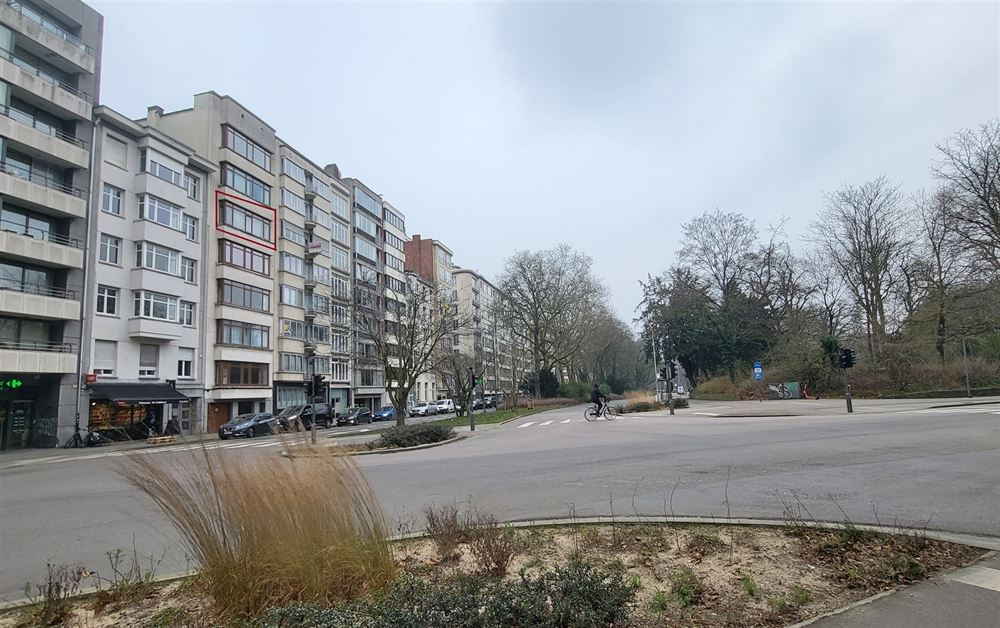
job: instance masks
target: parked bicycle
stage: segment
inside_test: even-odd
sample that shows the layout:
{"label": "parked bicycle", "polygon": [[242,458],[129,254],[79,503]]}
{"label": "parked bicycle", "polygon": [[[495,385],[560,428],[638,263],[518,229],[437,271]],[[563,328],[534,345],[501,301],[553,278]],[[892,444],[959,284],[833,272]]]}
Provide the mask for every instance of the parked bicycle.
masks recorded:
{"label": "parked bicycle", "polygon": [[605,403],[600,413],[598,413],[596,404],[592,404],[588,405],[585,411],[585,418],[589,421],[594,421],[602,417],[607,420],[613,420],[621,415],[620,414],[619,410],[608,403]]}

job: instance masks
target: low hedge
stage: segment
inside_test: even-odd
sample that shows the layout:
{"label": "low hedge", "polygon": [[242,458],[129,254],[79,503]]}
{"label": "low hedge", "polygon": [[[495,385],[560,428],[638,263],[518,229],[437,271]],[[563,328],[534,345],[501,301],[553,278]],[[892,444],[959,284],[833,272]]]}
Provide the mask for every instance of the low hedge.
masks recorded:
{"label": "low hedge", "polygon": [[297,604],[269,611],[258,624],[258,628],[316,628],[334,626],[349,628],[425,628],[431,626],[461,626],[465,628],[500,628],[510,626],[573,628],[619,625],[625,622],[635,595],[635,588],[625,581],[622,569],[608,571],[575,559],[539,576],[528,576],[522,571],[517,581],[500,581],[484,577],[459,575],[436,582],[430,582],[408,575],[402,577],[377,596],[337,608],[329,608],[308,604]]}
{"label": "low hedge", "polygon": [[397,426],[381,431],[378,439],[372,442],[371,448],[376,449],[409,447],[436,443],[448,440],[456,436],[455,430],[450,426],[431,423],[413,425]]}

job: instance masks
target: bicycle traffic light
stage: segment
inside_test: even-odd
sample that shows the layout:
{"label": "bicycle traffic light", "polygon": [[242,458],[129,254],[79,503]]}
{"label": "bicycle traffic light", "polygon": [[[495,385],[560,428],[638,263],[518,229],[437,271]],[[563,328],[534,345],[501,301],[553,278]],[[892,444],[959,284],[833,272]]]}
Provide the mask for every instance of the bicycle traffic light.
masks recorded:
{"label": "bicycle traffic light", "polygon": [[841,348],[839,355],[839,364],[841,369],[852,368],[855,364],[855,359],[853,355],[853,351],[848,348]]}

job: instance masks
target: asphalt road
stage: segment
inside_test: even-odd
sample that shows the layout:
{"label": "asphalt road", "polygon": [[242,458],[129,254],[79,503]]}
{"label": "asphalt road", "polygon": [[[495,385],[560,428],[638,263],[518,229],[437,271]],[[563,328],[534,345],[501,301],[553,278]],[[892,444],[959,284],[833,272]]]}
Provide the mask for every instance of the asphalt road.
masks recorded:
{"label": "asphalt road", "polygon": [[[429,503],[468,502],[510,520],[550,516],[628,514],[662,514],[670,509],[669,498],[674,486],[672,513],[687,515],[782,518],[787,504],[816,519],[843,520],[841,509],[855,522],[914,525],[965,533],[1000,536],[1000,405],[943,410],[902,411],[872,414],[737,418],[696,415],[697,407],[670,416],[631,415],[612,422],[583,422],[583,406],[543,413],[477,433],[473,438],[440,448],[359,458],[391,521],[405,529],[422,527],[421,509]],[[141,556],[166,551],[159,574],[182,573],[188,565],[176,534],[149,502],[116,475],[117,456],[97,453],[95,457],[50,461],[0,469],[0,601],[21,598],[25,581],[39,582],[44,576],[46,561],[100,568],[107,550],[136,547]],[[272,456],[278,451],[265,439],[227,444],[227,456]],[[166,449],[143,455],[177,455]]]}

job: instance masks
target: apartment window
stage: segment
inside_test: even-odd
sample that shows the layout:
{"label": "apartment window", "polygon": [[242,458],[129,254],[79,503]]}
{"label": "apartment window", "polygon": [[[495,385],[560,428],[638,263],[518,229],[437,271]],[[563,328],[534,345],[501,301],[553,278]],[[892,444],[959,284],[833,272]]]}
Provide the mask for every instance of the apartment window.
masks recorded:
{"label": "apartment window", "polygon": [[122,208],[123,190],[105,183],[103,186],[102,203],[102,211],[118,216],[122,216]]}
{"label": "apartment window", "polygon": [[182,213],[181,208],[156,197],[151,195],[139,195],[139,206],[140,214],[143,218],[171,228],[177,230],[181,230]]}
{"label": "apartment window", "polygon": [[194,358],[195,350],[192,348],[178,348],[177,371],[177,378],[190,379],[194,378]]}
{"label": "apartment window", "polygon": [[195,303],[184,301],[179,301],[179,320],[182,325],[190,327],[195,327]]}
{"label": "apartment window", "polygon": [[344,245],[349,247],[350,243],[349,228],[339,221],[332,221],[330,226],[331,232],[331,239]]}
{"label": "apartment window", "polygon": [[305,372],[305,358],[303,354],[279,352],[279,371],[288,372]]}
{"label": "apartment window", "polygon": [[388,209],[384,209],[384,219],[391,225],[395,227],[401,231],[405,233],[405,224],[403,218]]}
{"label": "apartment window", "polygon": [[115,376],[117,357],[117,343],[114,341],[100,340],[94,340],[93,368],[93,372],[100,376]]}
{"label": "apartment window", "polygon": [[332,195],[330,199],[333,213],[339,216],[345,220],[349,220],[349,204],[347,200],[338,195]]}
{"label": "apartment window", "polygon": [[319,264],[306,263],[306,278],[316,283],[325,285],[329,284],[330,278],[330,270],[324,266],[318,265]]}
{"label": "apartment window", "polygon": [[180,275],[180,252],[147,242],[136,242],[136,259],[135,263],[136,267],[143,267],[177,276]]}
{"label": "apartment window", "polygon": [[159,357],[159,346],[155,344],[140,344],[139,363],[139,370],[138,374],[140,378],[146,377],[152,378],[157,376]]}
{"label": "apartment window", "polygon": [[270,275],[270,255],[255,250],[228,240],[220,240],[220,257],[222,263],[264,275]]}
{"label": "apartment window", "polygon": [[313,361],[312,372],[318,374],[329,375],[331,366],[330,358],[323,356],[314,356]]}
{"label": "apartment window", "polygon": [[305,264],[303,258],[294,255],[286,252],[281,252],[281,270],[292,273],[301,277],[305,277]]}
{"label": "apartment window", "polygon": [[104,153],[105,161],[121,168],[127,169],[127,143],[111,136],[105,136]]}
{"label": "apartment window", "polygon": [[304,231],[295,225],[283,219],[281,223],[282,229],[282,238],[299,244],[305,246],[307,242]]}
{"label": "apartment window", "polygon": [[334,331],[331,335],[331,351],[338,353],[348,353],[348,335],[343,332]]}
{"label": "apartment window", "polygon": [[307,173],[307,187],[315,192],[316,194],[325,199],[330,200],[331,196],[331,190],[329,185],[320,180],[310,176]]}
{"label": "apartment window", "polygon": [[375,221],[370,218],[366,215],[361,213],[355,213],[355,219],[354,223],[356,227],[373,238],[377,238],[377,229]]}
{"label": "apartment window", "polygon": [[187,239],[191,241],[198,242],[198,219],[185,213],[182,218],[182,229],[184,232]]}
{"label": "apartment window", "polygon": [[122,240],[119,238],[105,234],[101,234],[100,240],[99,257],[100,261],[112,264],[119,264],[120,251]]}
{"label": "apartment window", "polygon": [[223,319],[218,321],[217,343],[226,345],[257,349],[269,349],[270,327],[237,321]]}
{"label": "apartment window", "polygon": [[326,296],[314,293],[310,293],[305,300],[306,306],[315,311],[324,314],[330,311],[330,301]]}
{"label": "apartment window", "polygon": [[97,313],[109,315],[117,315],[118,288],[102,285],[98,285],[97,290],[97,294],[96,309]]}
{"label": "apartment window", "polygon": [[270,311],[270,291],[230,280],[223,279],[219,281],[219,301],[224,304],[266,312]]}
{"label": "apartment window", "polygon": [[347,326],[348,322],[348,310],[346,306],[340,305],[331,305],[331,324]]}
{"label": "apartment window", "polygon": [[405,282],[389,275],[386,275],[385,278],[386,286],[392,290],[398,293],[404,293],[406,288]]}
{"label": "apartment window", "polygon": [[287,175],[296,181],[304,185],[306,181],[306,173],[304,168],[287,157],[282,156],[282,173]]}
{"label": "apartment window", "polygon": [[385,258],[386,265],[390,268],[394,269],[401,272],[404,272],[405,264],[403,260],[391,254],[386,253]]}
{"label": "apartment window", "polygon": [[219,209],[220,222],[225,225],[264,241],[271,242],[273,237],[271,220],[260,216],[244,208],[227,201],[221,201]]}
{"label": "apartment window", "polygon": [[281,188],[281,203],[285,206],[299,214],[305,216],[306,212],[306,204],[303,198],[295,194],[286,188]]}
{"label": "apartment window", "polygon": [[332,296],[337,298],[346,299],[350,297],[349,279],[338,276],[333,276],[331,280],[331,290]]}
{"label": "apartment window", "polygon": [[188,173],[184,173],[184,186],[187,191],[187,196],[194,200],[199,200],[199,194],[200,182],[198,178]]}
{"label": "apartment window", "polygon": [[308,328],[307,338],[319,343],[328,343],[330,339],[330,328],[325,326],[313,324]]}
{"label": "apartment window", "polygon": [[331,359],[331,377],[333,381],[344,382],[349,381],[348,374],[348,363],[343,360]]}
{"label": "apartment window", "polygon": [[216,386],[270,386],[268,374],[268,364],[240,362],[216,361]]}
{"label": "apartment window", "polygon": [[181,275],[186,282],[194,284],[197,283],[197,262],[191,259],[181,257]]}
{"label": "apartment window", "polygon": [[359,386],[370,387],[379,387],[383,386],[383,374],[380,370],[366,369],[359,370]]}
{"label": "apartment window", "polygon": [[355,253],[365,258],[372,262],[376,262],[378,259],[378,250],[371,242],[359,236],[355,236]]}
{"label": "apartment window", "polygon": [[381,216],[381,203],[368,194],[356,185],[354,189],[355,195],[355,204],[376,216]]}
{"label": "apartment window", "polygon": [[172,322],[178,322],[178,298],[171,296],[137,289],[134,293],[134,303],[133,316],[148,318]]}
{"label": "apartment window", "polygon": [[280,289],[280,303],[297,307],[303,307],[304,303],[304,295],[303,290],[295,287],[284,284],[281,284]]}
{"label": "apartment window", "polygon": [[403,251],[404,244],[402,239],[391,233],[387,231],[384,231],[384,241],[398,250]]}
{"label": "apartment window", "polygon": [[227,186],[264,205],[270,205],[270,187],[262,181],[231,164],[225,163],[222,166],[222,185]]}
{"label": "apartment window", "polygon": [[285,318],[281,318],[280,321],[280,335],[283,337],[298,339],[305,339],[305,322]]}
{"label": "apartment window", "polygon": [[314,206],[310,205],[306,209],[306,213],[307,219],[329,229],[331,226],[331,220],[329,215],[326,211]]}
{"label": "apartment window", "polygon": [[156,153],[144,149],[140,151],[140,169],[151,174],[156,177],[180,187],[184,187],[184,179],[182,173],[160,163],[155,159]]}
{"label": "apartment window", "polygon": [[224,142],[226,147],[266,170],[270,172],[271,168],[270,163],[270,154],[259,145],[237,131],[228,126],[224,128]]}
{"label": "apartment window", "polygon": [[348,252],[338,247],[332,246],[330,250],[331,264],[332,268],[345,272],[349,272],[350,266],[349,256]]}

